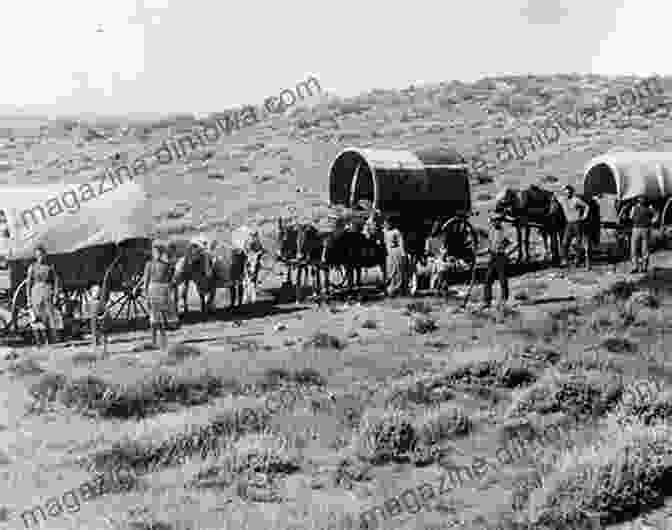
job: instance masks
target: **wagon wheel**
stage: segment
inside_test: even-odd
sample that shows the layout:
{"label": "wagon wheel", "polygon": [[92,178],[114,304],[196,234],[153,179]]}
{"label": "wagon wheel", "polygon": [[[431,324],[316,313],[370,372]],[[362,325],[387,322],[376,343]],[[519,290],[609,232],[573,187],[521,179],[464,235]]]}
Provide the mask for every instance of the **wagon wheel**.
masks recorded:
{"label": "wagon wheel", "polygon": [[24,279],[16,288],[12,297],[12,303],[11,307],[12,315],[11,329],[14,334],[22,336],[29,341],[32,337],[30,310],[27,303],[27,279]]}
{"label": "wagon wheel", "polygon": [[106,306],[110,319],[114,322],[122,319],[137,325],[137,320],[144,320],[149,317],[147,295],[140,289],[144,271],[132,269],[125,260],[126,256],[122,254],[115,259],[106,272],[103,282],[103,296],[106,301]]}
{"label": "wagon wheel", "polygon": [[441,229],[449,256],[457,259],[459,263],[463,266],[463,270],[471,274],[476,266],[476,260],[478,249],[478,236],[476,231],[469,221],[463,217],[455,217],[446,222]]}
{"label": "wagon wheel", "polygon": [[660,231],[664,242],[666,244],[672,234],[672,197],[666,200],[666,202],[662,210],[661,216],[659,220]]}

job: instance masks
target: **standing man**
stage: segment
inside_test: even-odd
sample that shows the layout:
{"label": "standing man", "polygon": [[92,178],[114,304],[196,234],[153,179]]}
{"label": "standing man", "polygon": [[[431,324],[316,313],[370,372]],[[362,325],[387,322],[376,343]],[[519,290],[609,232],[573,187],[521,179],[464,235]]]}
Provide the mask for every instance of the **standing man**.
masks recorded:
{"label": "standing man", "polygon": [[584,226],[589,214],[589,205],[583,200],[575,194],[575,188],[570,185],[564,186],[565,195],[560,197],[559,201],[563,208],[567,222],[562,243],[562,258],[564,267],[569,265],[569,250],[575,238],[583,245],[586,256],[586,268],[590,270],[590,246],[587,241],[584,232]]}
{"label": "standing man", "polygon": [[489,251],[490,257],[485,280],[484,297],[482,309],[490,308],[493,295],[492,289],[495,279],[499,280],[501,290],[500,303],[500,309],[509,298],[509,290],[507,270],[508,259],[506,253],[506,249],[512,243],[509,239],[505,237],[502,221],[503,215],[495,215],[490,220],[491,227],[489,234]]}
{"label": "standing man", "polygon": [[[633,224],[631,238],[631,249],[632,273],[644,273],[648,271],[649,263],[649,242],[651,229],[655,215],[654,209],[649,205],[647,205],[645,197],[640,196],[632,210],[630,216]],[[641,259],[640,256],[640,248],[641,250]]]}

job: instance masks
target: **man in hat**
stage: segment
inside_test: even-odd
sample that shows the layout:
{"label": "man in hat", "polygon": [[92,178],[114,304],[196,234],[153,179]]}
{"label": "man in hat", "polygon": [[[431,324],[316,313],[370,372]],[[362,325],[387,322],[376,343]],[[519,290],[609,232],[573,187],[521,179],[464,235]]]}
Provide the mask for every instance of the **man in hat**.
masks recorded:
{"label": "man in hat", "polygon": [[500,214],[496,214],[490,218],[489,245],[489,253],[490,257],[485,280],[484,292],[483,309],[490,307],[492,300],[493,294],[492,290],[495,279],[499,280],[501,290],[500,307],[509,299],[509,289],[507,271],[508,258],[506,252],[507,247],[512,243],[505,235],[502,222],[504,216]]}
{"label": "man in hat", "polygon": [[562,242],[562,255],[563,265],[568,266],[569,260],[569,249],[576,238],[584,247],[586,255],[586,266],[590,269],[589,243],[585,237],[584,230],[584,226],[589,214],[589,206],[586,202],[576,195],[574,186],[569,185],[564,186],[564,196],[560,196],[558,199],[563,209],[567,222]]}
{"label": "man in hat", "polygon": [[633,224],[631,238],[631,249],[632,273],[644,273],[648,271],[649,263],[649,245],[650,233],[655,216],[655,211],[651,206],[647,204],[644,196],[639,196],[635,205],[630,214],[630,218]]}

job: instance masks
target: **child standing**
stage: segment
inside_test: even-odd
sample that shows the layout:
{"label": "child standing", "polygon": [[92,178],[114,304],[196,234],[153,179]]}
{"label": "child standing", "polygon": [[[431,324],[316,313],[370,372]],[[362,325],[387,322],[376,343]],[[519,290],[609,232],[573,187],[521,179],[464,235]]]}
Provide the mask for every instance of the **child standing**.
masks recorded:
{"label": "child standing", "polygon": [[107,336],[109,329],[109,313],[106,306],[102,291],[99,285],[94,285],[90,290],[91,299],[89,303],[89,314],[93,344],[92,345],[96,351],[102,340],[103,348],[103,355],[107,356],[108,337]]}

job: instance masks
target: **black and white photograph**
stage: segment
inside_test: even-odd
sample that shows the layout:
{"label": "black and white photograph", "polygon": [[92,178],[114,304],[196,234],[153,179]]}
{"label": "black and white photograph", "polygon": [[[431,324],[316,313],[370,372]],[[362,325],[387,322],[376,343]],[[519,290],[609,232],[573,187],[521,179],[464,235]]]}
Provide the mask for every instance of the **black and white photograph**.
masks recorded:
{"label": "black and white photograph", "polygon": [[6,4],[0,25],[4,72],[0,98],[0,526],[14,530],[611,530],[672,529],[672,67],[666,56],[672,6],[653,0],[343,1],[337,3],[180,0],[27,0]]}

